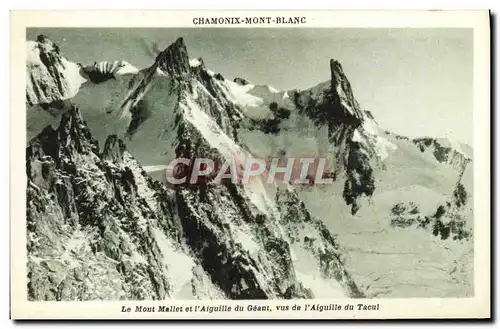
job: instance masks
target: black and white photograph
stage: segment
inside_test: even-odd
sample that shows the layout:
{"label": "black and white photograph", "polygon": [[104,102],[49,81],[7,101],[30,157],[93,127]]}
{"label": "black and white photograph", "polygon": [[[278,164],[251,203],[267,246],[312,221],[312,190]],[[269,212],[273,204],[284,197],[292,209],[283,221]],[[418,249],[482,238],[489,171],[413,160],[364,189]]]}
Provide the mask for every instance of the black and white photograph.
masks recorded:
{"label": "black and white photograph", "polygon": [[[212,24],[235,23],[190,13],[191,27],[58,27],[30,26],[25,29],[25,110],[25,128],[24,179],[25,211],[25,278],[21,278],[28,302],[122,302],[116,312],[125,312],[128,300],[136,302],[128,313],[177,312],[167,303],[148,306],[150,301],[201,301],[191,311],[213,313],[229,311],[226,301],[247,300],[243,310],[267,315],[290,310],[291,304],[280,306],[258,303],[263,300],[302,301],[301,311],[333,312],[337,309],[377,313],[384,300],[414,298],[456,299],[477,297],[475,271],[477,225],[488,225],[490,217],[478,216],[476,198],[490,198],[474,189],[477,176],[475,128],[474,29],[463,27],[402,28],[398,27],[308,27],[301,16],[270,18],[283,26],[229,27]],[[245,26],[253,23],[243,17],[235,20]]]}

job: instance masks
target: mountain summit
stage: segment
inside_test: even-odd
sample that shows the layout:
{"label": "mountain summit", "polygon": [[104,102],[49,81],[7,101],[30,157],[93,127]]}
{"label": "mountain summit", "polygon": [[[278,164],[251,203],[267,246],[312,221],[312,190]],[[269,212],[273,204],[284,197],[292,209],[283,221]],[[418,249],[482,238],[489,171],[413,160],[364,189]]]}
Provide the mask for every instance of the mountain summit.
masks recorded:
{"label": "mountain summit", "polygon": [[77,64],[67,61],[60,53],[59,47],[44,35],[39,35],[36,41],[27,41],[27,75],[26,100],[29,105],[40,104],[48,104],[73,97],[78,91],[79,87],[86,81],[80,74],[80,68]]}

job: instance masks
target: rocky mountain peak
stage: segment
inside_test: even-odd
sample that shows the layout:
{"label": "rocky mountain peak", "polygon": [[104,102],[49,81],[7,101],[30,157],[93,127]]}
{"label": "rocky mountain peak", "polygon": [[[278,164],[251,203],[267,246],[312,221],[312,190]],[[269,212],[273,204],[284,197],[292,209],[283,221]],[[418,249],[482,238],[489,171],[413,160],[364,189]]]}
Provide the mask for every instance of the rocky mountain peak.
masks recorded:
{"label": "rocky mountain peak", "polygon": [[26,45],[27,47],[27,59],[26,66],[28,75],[27,78],[26,101],[29,105],[40,104],[48,104],[72,97],[77,93],[80,85],[86,81],[80,74],[81,69],[79,65],[67,61],[60,53],[59,47],[51,40],[43,35],[39,35],[36,41],[28,41]]}
{"label": "rocky mountain peak", "polygon": [[442,139],[438,139],[430,137],[421,137],[412,139],[412,141],[422,153],[431,153],[438,162],[446,164],[459,171],[471,161],[470,155],[463,151],[461,145],[452,145],[449,140]]}
{"label": "rocky mountain peak", "polygon": [[188,52],[186,46],[182,37],[180,37],[157,56],[156,63],[162,71],[171,75],[178,76],[187,74],[190,70],[190,66]]}
{"label": "rocky mountain peak", "polygon": [[332,59],[330,60],[331,82],[331,91],[332,95],[331,101],[333,101],[336,108],[336,112],[346,118],[351,123],[358,125],[362,122],[363,114],[358,103],[354,97],[352,89],[349,81],[347,78],[339,61]]}

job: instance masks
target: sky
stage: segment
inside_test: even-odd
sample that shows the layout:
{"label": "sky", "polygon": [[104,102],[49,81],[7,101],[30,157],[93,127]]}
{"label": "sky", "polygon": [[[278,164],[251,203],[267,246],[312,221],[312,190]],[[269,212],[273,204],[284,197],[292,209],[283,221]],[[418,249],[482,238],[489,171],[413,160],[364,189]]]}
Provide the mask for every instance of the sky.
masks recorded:
{"label": "sky", "polygon": [[473,93],[473,38],[471,29],[400,28],[396,29],[355,28],[291,29],[243,28],[156,28],[29,28],[27,32],[27,40],[34,40],[38,34],[44,34],[59,46],[63,55],[71,61],[90,64],[95,61],[123,59],[140,68],[151,66],[153,59],[146,50],[145,45],[157,44],[160,49],[164,49],[179,37],[183,37],[191,58],[202,57],[208,68],[228,78],[242,77],[256,84],[267,84],[281,90],[310,88],[330,78],[329,61],[332,57],[340,62],[351,84],[355,96],[362,108],[371,111],[382,128],[411,137],[424,136],[442,137],[472,145]]}

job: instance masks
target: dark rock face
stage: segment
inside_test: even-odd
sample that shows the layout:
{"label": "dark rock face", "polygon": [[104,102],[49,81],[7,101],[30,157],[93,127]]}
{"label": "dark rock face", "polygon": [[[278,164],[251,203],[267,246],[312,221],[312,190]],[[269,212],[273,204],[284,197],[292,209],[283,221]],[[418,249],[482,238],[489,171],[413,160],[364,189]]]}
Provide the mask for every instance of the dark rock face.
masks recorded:
{"label": "dark rock face", "polygon": [[199,67],[203,68],[204,69],[205,69],[205,65],[204,61],[202,57],[198,57],[197,59],[200,64],[199,63]]}
{"label": "dark rock face", "polygon": [[103,152],[101,156],[103,160],[108,160],[112,162],[121,163],[123,162],[123,154],[126,149],[125,144],[115,135],[110,135],[106,141]]}
{"label": "dark rock face", "polygon": [[92,82],[96,84],[102,83],[108,80],[113,79],[115,78],[114,74],[112,70],[103,70],[99,67],[97,62],[95,62],[93,66],[88,67],[84,67],[82,68],[83,72],[87,75]]}
{"label": "dark rock face", "polygon": [[39,35],[37,38],[38,45],[37,46],[40,52],[40,59],[44,66],[48,69],[49,73],[56,83],[58,90],[63,90],[63,84],[61,80],[61,77],[57,68],[62,65],[61,57],[59,47],[44,35]]}
{"label": "dark rock face", "polygon": [[[239,119],[243,116],[235,104],[231,102],[225,97],[223,92],[220,87],[216,84],[215,80],[219,80],[214,76],[213,78],[204,68],[195,67],[194,70],[194,75],[198,81],[209,93],[209,95],[199,90],[199,87],[195,87],[198,92],[198,100],[197,100],[199,107],[213,118],[221,129],[229,136],[233,138],[235,142],[238,142],[237,129]],[[191,96],[194,88],[190,85],[184,82],[179,85],[179,92],[181,93],[188,91]]]}
{"label": "dark rock face", "polygon": [[131,120],[128,128],[126,133],[128,137],[132,137],[139,127],[143,123],[150,117],[151,113],[145,101],[140,99],[135,106],[130,109],[131,115]]}
{"label": "dark rock face", "polygon": [[464,164],[465,165],[471,161],[471,159],[451,147],[441,145],[437,139],[426,137],[421,138],[416,138],[412,140],[412,141],[422,153],[423,152],[430,150],[435,158],[438,162],[447,164],[458,170],[460,170]]}
{"label": "dark rock face", "polygon": [[233,81],[236,83],[240,84],[240,85],[244,86],[249,84],[249,81],[245,79],[239,77],[235,77]]}
{"label": "dark rock face", "polygon": [[[163,264],[163,257],[158,241],[154,237],[153,231],[161,232],[181,248],[166,228],[172,216],[168,211],[153,209],[138,191],[138,183],[146,183],[151,190],[153,184],[149,179],[133,171],[128,165],[138,165],[126,154],[122,142],[112,135],[106,143],[103,159],[99,157],[97,144],[92,138],[78,110],[74,109],[63,115],[59,129],[55,131],[48,128],[32,141],[27,149],[27,161],[28,183],[27,190],[28,246],[28,295],[30,300],[156,299],[163,299],[169,296],[168,270]],[[165,196],[165,191],[159,190],[158,194]]]}
{"label": "dark rock face", "polygon": [[399,203],[393,206],[391,210],[391,215],[390,224],[394,227],[405,228],[413,226],[421,227],[425,227],[428,223],[428,219],[421,214],[418,206],[412,202],[408,203],[410,204]]}
{"label": "dark rock face", "polygon": [[[295,275],[288,239],[278,234],[282,223],[270,213],[263,213],[256,208],[246,195],[244,186],[230,182],[223,184],[214,184],[210,178],[193,185],[181,185],[176,187],[176,202],[187,243],[202,262],[203,266],[214,282],[218,282],[222,291],[232,299],[307,298],[312,296],[311,292],[305,288]],[[223,161],[224,157],[220,154],[220,150],[212,148],[207,140],[185,116],[179,114],[177,125],[178,130],[176,156],[191,159],[198,157],[206,157]],[[222,130],[226,116],[236,109],[225,107],[225,111],[215,112],[216,106],[210,98],[200,97],[199,91],[197,101],[199,108],[210,113]],[[223,100],[218,89],[209,76],[202,76],[201,82],[214,98]],[[226,133],[231,134],[231,125]],[[262,277],[267,278],[263,283]],[[296,221],[303,221],[301,217]]]}
{"label": "dark rock face", "polygon": [[281,215],[281,224],[285,229],[291,243],[297,245],[311,253],[312,257],[316,259],[322,276],[327,279],[333,279],[339,282],[347,293],[350,298],[361,298],[366,297],[364,293],[356,284],[348,272],[347,272],[341,259],[341,254],[338,248],[338,244],[335,239],[322,221],[311,216],[307,210],[305,204],[299,198],[296,192],[283,189],[278,191],[276,198],[276,202]]}
{"label": "dark rock face", "polygon": [[355,215],[359,208],[357,201],[358,198],[363,195],[370,197],[373,193],[375,189],[373,170],[370,164],[370,160],[365,152],[363,152],[358,142],[350,142],[349,153],[346,165],[346,181],[344,187],[343,196],[348,206],[351,205],[351,213]]}
{"label": "dark rock face", "polygon": [[358,103],[354,97],[350,83],[345,75],[341,65],[338,61],[332,59],[330,60],[331,80],[331,92],[333,111],[335,115],[335,119],[356,127],[363,121],[363,113]]}
{"label": "dark rock face", "polygon": [[430,229],[434,235],[439,237],[443,240],[451,238],[454,240],[467,240],[472,238],[472,232],[467,226],[465,218],[452,206],[448,203],[444,205],[439,206],[435,213],[427,218],[422,227]]}
{"label": "dark rock face", "polygon": [[[214,184],[210,182],[189,186],[179,186],[172,190],[152,181],[127,151],[123,142],[114,135],[108,137],[101,155],[79,111],[74,108],[64,114],[58,129],[47,128],[27,147],[27,163],[28,183],[27,190],[28,246],[28,292],[30,300],[164,299],[175,298],[179,288],[171,278],[176,276],[187,277],[191,296],[209,298],[260,299],[312,298],[312,294],[296,277],[287,236],[279,236],[279,224],[291,230],[292,226],[312,221],[304,206],[295,214],[290,203],[279,206],[285,214],[281,223],[271,215],[259,212],[246,197],[242,186],[231,184]],[[207,149],[202,137],[189,128],[192,146],[181,143],[178,151],[196,154]],[[194,267],[177,269],[177,261],[167,258],[166,248],[183,259],[191,261]],[[337,276],[326,276],[333,280],[344,271],[341,263],[322,260],[321,265],[325,270],[335,266]],[[322,248],[314,243],[309,243],[308,248]],[[323,227],[320,234],[328,236],[328,231]],[[183,121],[187,128],[190,123]]]}
{"label": "dark rock face", "polygon": [[119,60],[121,61],[114,61],[96,62],[92,65],[88,66],[82,66],[82,70],[92,83],[97,84],[102,83],[111,79],[116,79],[115,75],[120,69],[129,65],[127,62]]}
{"label": "dark rock face", "polygon": [[373,173],[373,167],[377,160],[368,138],[365,146],[354,140],[355,129],[363,138],[362,125],[364,121],[371,118],[371,114],[361,109],[353,94],[351,86],[339,62],[332,59],[330,63],[331,79],[330,84],[326,86],[319,95],[313,95],[309,92],[296,92],[293,98],[299,112],[309,118],[318,126],[327,126],[330,141],[337,150],[335,164],[336,170],[332,177],[345,177],[343,197],[347,205],[351,206],[351,214],[356,214],[359,209],[357,199],[364,195],[368,197],[372,195],[375,189]]}
{"label": "dark rock face", "polygon": [[26,91],[26,101],[28,105],[43,104],[50,104],[65,99],[71,94],[69,77],[66,76],[67,64],[63,60],[58,46],[44,35],[39,35],[36,42],[32,44],[35,49],[31,50],[37,53],[38,58],[28,60],[27,64],[28,78],[28,85]]}
{"label": "dark rock face", "polygon": [[434,235],[439,236],[444,240],[451,236],[454,240],[471,239],[472,237],[472,232],[471,227],[467,225],[467,218],[463,215],[467,208],[467,204],[471,198],[464,186],[462,180],[469,162],[465,162],[459,172],[459,176],[454,188],[451,196],[445,205],[439,206],[435,213],[431,218],[431,222]]}
{"label": "dark rock face", "polygon": [[268,106],[271,111],[271,117],[259,120],[255,119],[251,119],[251,126],[249,127],[251,130],[256,129],[260,130],[266,134],[273,134],[275,135],[279,133],[281,129],[280,126],[281,123],[289,118],[291,113],[288,109],[278,106],[277,102],[273,102]]}

